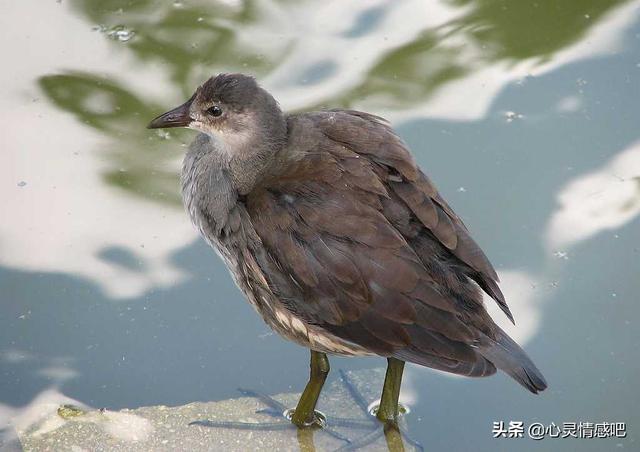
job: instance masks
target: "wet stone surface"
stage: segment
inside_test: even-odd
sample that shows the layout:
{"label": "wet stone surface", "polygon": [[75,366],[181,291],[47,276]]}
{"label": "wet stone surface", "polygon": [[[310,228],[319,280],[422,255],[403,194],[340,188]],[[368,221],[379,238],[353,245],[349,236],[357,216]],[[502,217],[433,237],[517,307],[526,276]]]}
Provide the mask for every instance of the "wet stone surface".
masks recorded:
{"label": "wet stone surface", "polygon": [[[250,450],[352,450],[364,447],[368,450],[390,450],[379,423],[367,413],[366,407],[377,399],[376,392],[381,389],[384,376],[383,368],[353,372],[339,372],[325,388],[317,408],[328,417],[327,429],[299,432],[269,406],[269,398],[243,390],[249,396],[214,402],[196,402],[176,407],[154,406],[114,411],[85,408],[69,404],[43,404],[40,415],[27,424],[15,426],[23,450],[42,451],[72,451],[91,450],[114,451],[209,450],[243,451]],[[300,394],[276,394],[272,400],[287,407],[294,407]],[[404,441],[404,450],[420,450],[407,437]],[[193,425],[198,421],[206,425]],[[242,422],[246,428],[239,428]],[[226,426],[214,426],[220,423]],[[407,427],[403,422],[401,428]]]}

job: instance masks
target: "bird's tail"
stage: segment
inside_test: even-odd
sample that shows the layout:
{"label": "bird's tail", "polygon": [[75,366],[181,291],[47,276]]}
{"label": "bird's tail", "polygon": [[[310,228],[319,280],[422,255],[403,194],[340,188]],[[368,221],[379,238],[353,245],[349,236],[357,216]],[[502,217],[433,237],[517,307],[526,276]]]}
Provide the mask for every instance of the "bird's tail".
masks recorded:
{"label": "bird's tail", "polygon": [[498,327],[495,340],[486,337],[484,341],[479,345],[478,350],[482,355],[499,369],[503,371],[509,375],[519,383],[530,391],[535,394],[547,388],[547,382],[542,374],[518,344],[514,341],[501,329]]}

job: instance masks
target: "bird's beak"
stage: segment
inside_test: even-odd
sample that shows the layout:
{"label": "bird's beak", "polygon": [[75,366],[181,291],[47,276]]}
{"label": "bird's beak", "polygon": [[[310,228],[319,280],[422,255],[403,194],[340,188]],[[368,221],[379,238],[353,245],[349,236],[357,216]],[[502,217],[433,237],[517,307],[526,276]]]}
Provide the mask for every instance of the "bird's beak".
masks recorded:
{"label": "bird's beak", "polygon": [[195,96],[195,94],[185,103],[173,109],[158,116],[149,123],[147,127],[149,129],[165,128],[182,127],[188,127],[193,120],[190,116],[190,106]]}

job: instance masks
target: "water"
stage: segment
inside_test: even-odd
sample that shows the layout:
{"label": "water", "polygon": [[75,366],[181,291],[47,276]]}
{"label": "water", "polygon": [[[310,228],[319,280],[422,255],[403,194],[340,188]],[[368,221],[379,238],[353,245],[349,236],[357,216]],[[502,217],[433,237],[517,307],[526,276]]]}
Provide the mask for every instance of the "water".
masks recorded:
{"label": "water", "polygon": [[[271,333],[240,295],[220,261],[196,235],[180,205],[177,176],[184,146],[194,135],[187,130],[161,134],[143,128],[151,118],[186,99],[196,85],[215,72],[252,72],[289,111],[338,106],[361,109],[389,118],[413,150],[418,161],[463,219],[497,268],[518,326],[509,328],[547,376],[551,388],[541,396],[533,397],[504,376],[468,381],[408,365],[403,391],[410,429],[431,450],[637,450],[640,416],[635,395],[640,369],[637,358],[639,304],[640,116],[640,2],[611,0],[494,2],[482,0],[315,2],[65,0],[57,3],[31,0],[0,5],[0,27],[9,39],[3,40],[4,70],[0,72],[3,132],[0,165],[4,218],[0,225],[0,420],[28,411],[40,395],[54,391],[96,407],[116,408],[228,399],[239,385],[271,393],[301,390],[307,377],[307,352]],[[627,422],[625,439],[492,439],[492,422]],[[359,369],[382,366],[382,359],[332,359],[333,369]]]}
{"label": "water", "polygon": [[126,42],[132,39],[135,35],[135,31],[128,29],[122,25],[117,25],[109,28],[104,25],[99,25],[93,28],[93,30],[98,31],[105,34],[112,39],[122,42]]}

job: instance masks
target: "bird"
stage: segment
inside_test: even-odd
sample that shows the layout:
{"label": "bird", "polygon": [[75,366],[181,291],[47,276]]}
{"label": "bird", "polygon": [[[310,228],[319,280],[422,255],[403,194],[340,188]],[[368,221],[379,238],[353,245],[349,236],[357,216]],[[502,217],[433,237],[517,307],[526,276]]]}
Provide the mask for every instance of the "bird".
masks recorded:
{"label": "bird", "polygon": [[409,148],[384,118],[361,111],[338,109],[286,114],[272,95],[250,75],[223,72],[206,80],[185,103],[152,119],[147,128],[187,127],[199,132],[185,154],[180,185],[186,210],[204,240],[219,253],[240,290],[267,324],[281,336],[310,350],[310,378],[289,420],[299,428],[322,425],[316,405],[330,369],[328,355],[385,357],[388,362],[380,401],[375,414],[385,427],[397,427],[400,411],[398,401],[405,362],[469,377],[487,377],[500,369],[535,395],[547,387],[546,379],[523,350],[490,318],[483,301],[483,292],[493,299],[513,323],[513,317],[498,284],[498,274],[465,225],[418,166]]}

